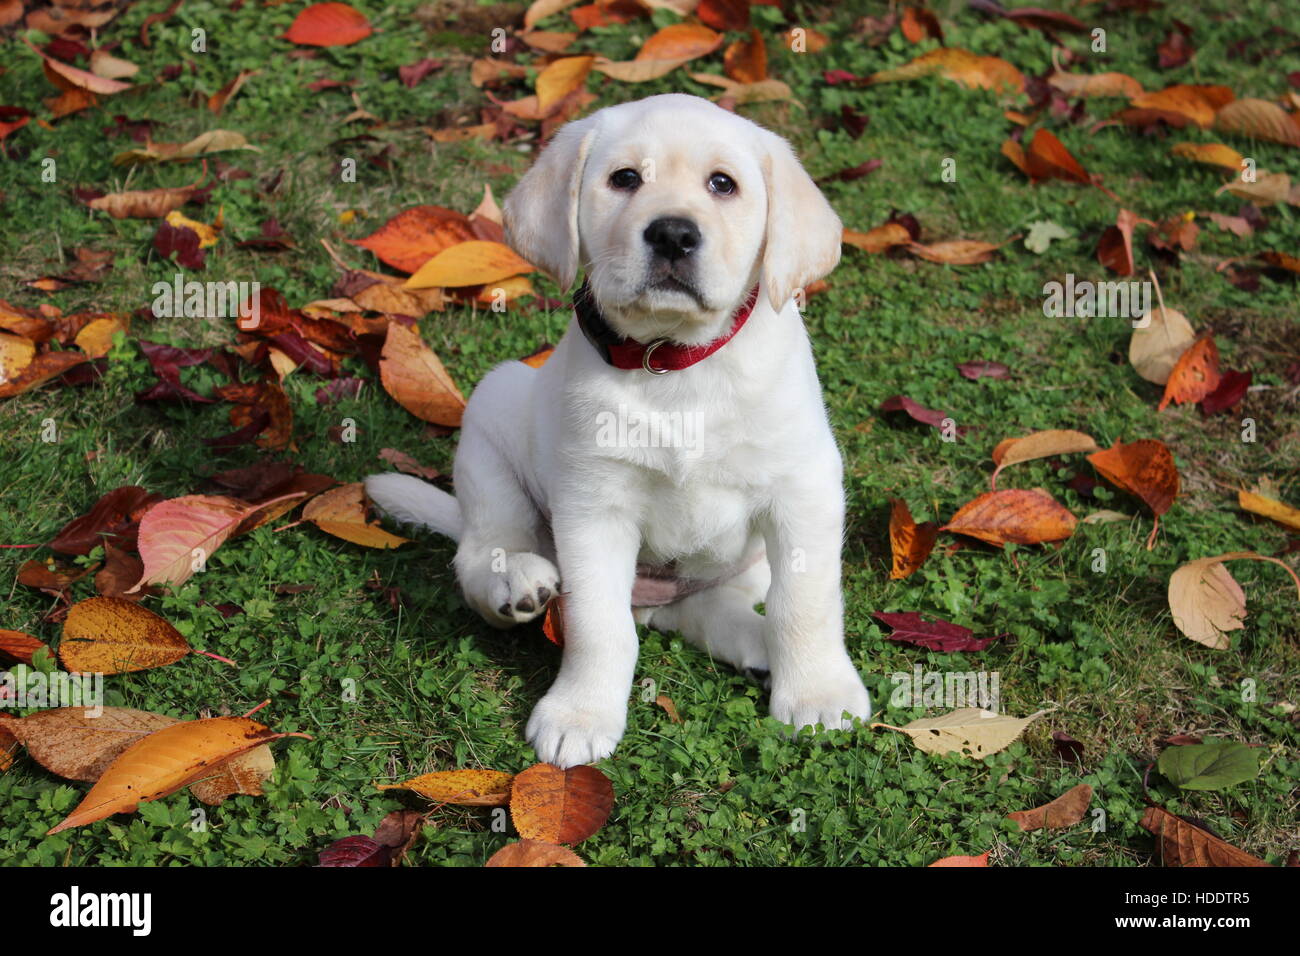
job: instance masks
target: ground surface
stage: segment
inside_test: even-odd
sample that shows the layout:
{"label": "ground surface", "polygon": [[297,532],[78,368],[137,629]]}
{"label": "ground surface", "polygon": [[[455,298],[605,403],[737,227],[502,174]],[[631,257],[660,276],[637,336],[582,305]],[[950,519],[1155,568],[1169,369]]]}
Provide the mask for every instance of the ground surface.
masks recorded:
{"label": "ground surface", "polygon": [[[791,743],[767,716],[763,691],[671,636],[645,633],[638,673],[674,700],[683,724],[634,694],[626,739],[604,768],[618,793],[610,823],[578,850],[595,864],[922,865],[947,854],[991,852],[997,864],[1148,865],[1153,841],[1140,827],[1144,772],[1169,734],[1215,735],[1262,746],[1264,770],[1257,780],[1220,793],[1179,793],[1152,774],[1153,799],[1204,820],[1232,844],[1277,863],[1297,846],[1298,603],[1277,567],[1236,563],[1251,615],[1226,652],[1195,645],[1173,629],[1165,596],[1169,573],[1189,559],[1236,550],[1283,551],[1286,532],[1236,509],[1234,488],[1268,475],[1285,501],[1300,502],[1300,398],[1285,370],[1300,359],[1300,304],[1294,282],[1268,274],[1248,293],[1213,271],[1214,260],[1270,249],[1300,254],[1297,208],[1270,206],[1267,225],[1245,240],[1204,224],[1198,258],[1174,265],[1137,240],[1138,268],[1156,267],[1166,301],[1216,335],[1227,366],[1251,369],[1256,387],[1235,412],[1206,419],[1191,405],[1155,412],[1160,393],[1127,365],[1128,320],[1044,318],[1041,287],[1070,273],[1100,281],[1095,242],[1119,207],[1100,190],[1057,181],[1034,186],[998,152],[1013,127],[1003,110],[1028,105],[935,78],[864,88],[826,85],[823,69],[865,74],[911,60],[919,51],[897,32],[875,47],[854,26],[882,3],[796,7],[787,24],[816,27],[833,41],[817,55],[782,50],[767,19],[772,74],[790,84],[798,101],[739,108],[793,139],[814,177],[880,157],[884,166],[864,179],[824,187],[847,225],[865,231],[896,210],[917,216],[926,237],[1002,241],[1048,219],[1074,234],[1038,257],[1014,241],[989,264],[959,268],[850,250],[806,315],[843,457],[850,513],[844,562],[848,644],[888,724],[941,712],[889,706],[892,672],[996,670],[1008,714],[1056,707],[1007,750],[982,761],[922,755],[899,733],[868,729]],[[534,625],[504,634],[485,627],[457,596],[448,542],[429,537],[394,553],[358,548],[305,525],[279,534],[267,526],[224,547],[179,593],[149,602],[197,645],[239,661],[238,670],[195,655],[166,668],[108,678],[108,703],[184,716],[244,712],[268,697],[270,724],[315,735],[278,746],[278,769],[265,797],[234,797],[194,833],[188,792],[140,807],[139,813],[44,838],[85,792],[22,758],[0,778],[0,861],[9,864],[307,865],[335,838],[370,831],[388,810],[423,802],[372,786],[432,770],[477,766],[516,771],[534,762],[522,726],[557,669],[559,654]],[[155,121],[154,138],[179,143],[215,126],[239,130],[262,151],[222,157],[253,177],[218,183],[210,206],[185,212],[206,222],[224,205],[228,236],[246,237],[275,215],[298,245],[276,256],[219,245],[206,278],[256,278],[298,304],[326,296],[339,273],[317,240],[327,238],[354,267],[378,268],[367,252],[344,245],[416,203],[472,210],[486,182],[503,195],[530,160],[516,144],[432,144],[419,127],[444,128],[487,103],[467,68],[506,9],[362,4],[380,32],[359,44],[298,59],[280,35],[301,5],[222,4],[192,0],[141,49],[135,35],[152,6],[139,2],[104,31],[149,79],[182,62],[180,77],[11,138],[1,168],[0,295],[17,305],[131,311],[149,303],[149,286],[177,271],[149,248],[156,224],[90,213],[72,197],[73,187],[120,188],[128,176],[110,160],[131,141],[105,132],[115,113]],[[132,482],[171,497],[197,491],[202,477],[264,456],[251,446],[213,454],[199,440],[229,431],[226,407],[134,403],[153,378],[128,337],[102,380],[85,388],[47,387],[0,403],[2,544],[44,542],[107,490]],[[888,580],[888,499],[902,496],[919,519],[943,519],[988,487],[991,448],[1003,438],[1046,428],[1082,428],[1102,443],[1156,437],[1173,449],[1184,487],[1149,551],[1150,513],[1104,485],[1089,499],[1064,484],[1085,462],[1021,464],[1003,479],[1011,487],[1045,487],[1078,516],[1109,507],[1132,520],[1080,527],[1061,548],[938,550],[914,577]],[[1240,96],[1281,97],[1300,61],[1295,35],[1264,35],[1290,5],[1250,0],[1144,13],[1084,8],[1109,34],[1109,54],[1080,71],[1123,70],[1152,90],[1174,82],[1226,83]],[[1236,214],[1242,201],[1215,193],[1219,171],[1169,156],[1172,142],[1217,140],[1213,132],[1090,128],[1124,102],[1091,101],[1084,122],[1052,116],[1045,125],[1130,208],[1157,222],[1190,211]],[[297,372],[285,382],[296,412],[297,463],[347,481],[379,469],[378,451],[393,446],[450,472],[456,437],[435,437],[375,386],[336,406],[317,406],[314,377]],[[568,316],[522,301],[503,314],[457,306],[421,320],[422,333],[466,392],[492,365],[558,339]],[[964,10],[943,19],[949,45],[1006,58],[1029,75],[1049,72],[1051,43],[1039,32]],[[446,807],[408,857],[416,865],[480,865],[504,840],[485,811]],[[871,612],[912,610],[1006,637],[978,655],[941,655],[886,641]],[[1020,834],[1004,815],[1046,802],[1080,781],[1093,784],[1106,827]],[[47,295],[19,283],[61,269],[60,252],[80,245],[116,251],[116,268],[98,283]],[[9,39],[0,102],[34,109],[49,91],[34,53]],[[51,598],[15,584],[6,586],[3,626],[57,641]],[[946,411],[971,430],[950,444],[933,429],[883,419],[877,406],[897,393]],[[231,323],[180,319],[135,326],[132,335],[194,347],[231,342]],[[678,72],[642,85],[589,80],[600,106],[660,91],[715,92]],[[646,21],[584,33],[577,47],[628,59],[654,27]],[[1161,71],[1155,52],[1175,16],[1190,24],[1197,53],[1189,65]],[[1268,169],[1300,176],[1297,148],[1239,138],[1229,141]],[[261,70],[218,119],[186,97],[213,93],[243,69]],[[136,169],[131,188],[192,183],[198,168],[187,163]],[[360,106],[386,124],[343,120],[358,107],[346,91],[305,89],[322,76],[354,81]],[[1010,379],[963,380],[953,364],[976,359],[1006,363]],[[408,90],[394,70],[428,55],[451,63]],[[1051,745],[1056,730],[1084,743],[1082,764],[1065,763]],[[45,551],[0,551],[0,580],[11,581],[20,563]],[[844,105],[870,118],[858,140],[838,127]],[[39,159],[58,155],[58,184],[39,182]],[[358,183],[340,183],[337,163],[360,155]],[[358,423],[353,445],[328,439],[345,417]],[[204,366],[183,379],[201,392],[220,380]],[[209,53],[188,52],[190,27],[208,29]],[[1229,57],[1239,40],[1278,55]],[[39,441],[45,418],[60,422],[60,443]],[[1240,441],[1241,418],[1258,421],[1259,442]],[[405,603],[395,608],[373,584],[400,587]],[[944,158],[958,160],[957,182],[941,180]],[[1109,556],[1105,574],[1091,571],[1096,548]],[[340,679],[357,680],[356,702],[341,694]],[[1258,700],[1242,701],[1245,679],[1256,682]],[[363,161],[387,145],[387,167]],[[243,608],[225,619],[212,604]]]}

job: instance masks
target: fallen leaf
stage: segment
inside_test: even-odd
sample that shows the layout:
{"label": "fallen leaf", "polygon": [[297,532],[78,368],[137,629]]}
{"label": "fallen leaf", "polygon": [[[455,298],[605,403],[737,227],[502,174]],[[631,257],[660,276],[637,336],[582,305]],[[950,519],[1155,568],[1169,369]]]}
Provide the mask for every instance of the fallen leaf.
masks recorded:
{"label": "fallen leaf", "polygon": [[1073,515],[1042,489],[1022,490],[988,491],[962,507],[941,530],[973,537],[999,547],[1012,542],[1019,544],[1035,544],[1067,539],[1073,534],[1077,521]]}
{"label": "fallen leaf", "polygon": [[150,802],[166,796],[208,774],[222,763],[273,740],[293,736],[308,737],[300,733],[277,733],[249,719],[240,717],[220,717],[179,723],[153,732],[131,745],[110,765],[78,806],[59,824],[47,831],[48,835],[103,819],[116,813],[133,812],[140,802]]}
{"label": "fallen leaf", "polygon": [[176,589],[204,566],[207,560],[235,531],[243,520],[256,509],[234,499],[218,496],[189,495],[160,502],[150,507],[139,520],[138,547],[145,569],[143,577],[130,591],[136,591],[146,584],[167,584]]}
{"label": "fallen leaf", "polygon": [[1038,431],[1020,438],[1009,438],[999,443],[991,454],[996,467],[991,479],[991,485],[995,490],[998,475],[1005,467],[1030,460],[1080,452],[1094,452],[1100,449],[1093,438],[1081,432],[1067,429]]}
{"label": "fallen leaf", "polygon": [[467,806],[506,806],[511,800],[511,787],[514,775],[499,771],[466,769],[428,773],[397,784],[376,785],[379,790],[403,789],[413,791],[438,803],[448,803]]}
{"label": "fallen leaf", "polygon": [[1093,795],[1093,788],[1087,784],[1079,784],[1057,798],[1046,804],[1030,810],[1019,811],[1008,814],[1007,818],[1016,822],[1022,832],[1029,832],[1041,829],[1057,829],[1071,826],[1081,821],[1085,816]]}
{"label": "fallen leaf", "polygon": [[426,346],[416,330],[407,328],[399,323],[390,323],[380,362],[381,381],[385,390],[405,408],[417,417],[435,424],[458,427],[466,402],[435,353]]}
{"label": "fallen leaf", "polygon": [[449,247],[436,254],[419,268],[403,285],[402,289],[415,290],[433,287],[461,287],[496,282],[521,274],[534,271],[534,267],[503,243],[479,240],[469,240]]}
{"label": "fallen leaf", "polygon": [[1229,103],[1221,108],[1214,117],[1214,127],[1220,131],[1239,134],[1291,146],[1300,146],[1300,129],[1293,117],[1272,101],[1254,98],[1242,98]]}
{"label": "fallen leaf", "polygon": [[522,837],[557,844],[576,844],[588,838],[602,827],[613,807],[614,793],[609,779],[598,769],[588,766],[576,766],[565,770],[543,763],[529,768],[515,777],[510,798],[511,817],[517,831]]}
{"label": "fallen leaf", "polygon": [[1261,489],[1254,491],[1239,490],[1238,495],[1238,505],[1245,511],[1271,519],[1293,530],[1300,531],[1300,510],[1289,506],[1273,498],[1260,493]]}
{"label": "fallen leaf", "polygon": [[1203,163],[1217,166],[1237,172],[1243,168],[1244,157],[1236,150],[1223,144],[1187,143],[1179,143],[1170,148],[1173,155]]}
{"label": "fallen leaf", "polygon": [[387,532],[376,523],[368,522],[366,518],[363,484],[356,482],[343,485],[314,497],[304,508],[302,514],[303,520],[310,521],[324,532],[362,546],[377,548],[396,548],[410,540]]}
{"label": "fallen leaf", "polygon": [[1195,342],[1185,350],[1173,367],[1157,410],[1162,412],[1171,401],[1180,404],[1199,402],[1219,386],[1221,378],[1219,353],[1212,335],[1206,335]]}
{"label": "fallen leaf", "polygon": [[372,251],[383,262],[406,273],[413,273],[440,252],[453,246],[474,239],[475,235],[469,218],[463,214],[440,206],[423,205],[402,211],[369,236],[359,240],[347,240],[352,244]]}
{"label": "fallen leaf", "polygon": [[73,606],[68,612],[58,650],[59,659],[67,670],[74,673],[96,673],[111,674],[132,672],[169,665],[192,653],[192,649],[183,636],[166,620],[135,603],[119,598],[99,596],[86,599]]}
{"label": "fallen leaf", "polygon": [[890,579],[904,579],[919,569],[931,552],[937,539],[938,531],[938,522],[926,522],[920,525],[915,523],[905,501],[896,498],[891,500],[891,515],[889,529],[893,564]]}
{"label": "fallen leaf", "polygon": [[4,724],[25,747],[30,757],[50,772],[68,779],[93,783],[124,750],[147,734],[179,722],[178,718],[134,709],[105,706],[96,708],[64,707],[35,712],[24,718],[0,718],[0,724]]}
{"label": "fallen leaf", "polygon": [[587,864],[568,848],[539,840],[524,839],[507,845],[498,850],[486,863],[486,867],[548,867],[552,866],[583,867]]}
{"label": "fallen leaf", "polygon": [[893,630],[885,635],[885,639],[913,645],[940,652],[981,652],[999,637],[976,638],[970,629],[945,621],[927,621],[917,612],[894,613],[874,612],[872,616],[889,626]]}
{"label": "fallen leaf", "polygon": [[1000,715],[978,708],[962,708],[938,717],[915,720],[902,727],[872,722],[871,727],[882,727],[906,733],[923,752],[939,755],[955,753],[974,759],[980,759],[1004,749],[1017,739],[1030,723],[1049,711],[1041,710],[1026,718],[1017,718],[1006,715]]}
{"label": "fallen leaf", "polygon": [[1100,474],[1117,487],[1143,500],[1157,517],[1168,511],[1179,492],[1180,480],[1174,459],[1167,446],[1158,440],[1146,439],[1126,444],[1119,440],[1110,448],[1092,454],[1087,459]]}
{"label": "fallen leaf", "polygon": [[353,44],[371,35],[373,30],[364,14],[344,2],[316,3],[301,10],[283,37],[294,44],[322,47],[344,46]]}
{"label": "fallen leaf", "polygon": [[1226,650],[1231,644],[1226,632],[1243,628],[1246,614],[1246,598],[1244,592],[1222,563],[1228,560],[1247,559],[1265,561],[1276,564],[1286,570],[1293,578],[1300,594],[1300,577],[1281,560],[1251,552],[1231,552],[1226,554],[1194,560],[1178,568],[1169,578],[1168,599],[1173,621],[1178,630],[1192,640],[1216,650]]}
{"label": "fallen leaf", "polygon": [[595,63],[595,56],[585,55],[558,59],[549,64],[538,74],[535,85],[539,111],[546,113],[566,97],[583,86]]}
{"label": "fallen leaf", "polygon": [[1150,382],[1161,385],[1166,384],[1178,360],[1195,341],[1195,333],[1185,315],[1173,309],[1157,307],[1146,313],[1135,323],[1128,350],[1129,361],[1140,376]]}
{"label": "fallen leaf", "polygon": [[931,867],[988,867],[989,851],[977,856],[951,856],[942,858],[927,866]]}
{"label": "fallen leaf", "polygon": [[1157,837],[1157,846],[1163,865],[1185,867],[1211,867],[1270,866],[1266,862],[1250,855],[1213,835],[1158,807],[1151,806],[1147,808],[1140,822],[1142,827]]}
{"label": "fallen leaf", "polygon": [[1216,740],[1210,742],[1171,747],[1162,752],[1157,761],[1157,770],[1179,789],[1213,791],[1221,790],[1257,778],[1260,772],[1260,750],[1234,741]]}

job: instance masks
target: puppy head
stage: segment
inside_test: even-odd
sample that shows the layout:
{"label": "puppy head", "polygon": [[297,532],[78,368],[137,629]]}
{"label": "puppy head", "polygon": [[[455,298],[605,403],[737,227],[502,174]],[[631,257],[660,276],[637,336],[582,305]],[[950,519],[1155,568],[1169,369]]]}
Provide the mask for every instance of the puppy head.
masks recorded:
{"label": "puppy head", "polygon": [[562,128],[504,202],[506,238],[524,256],[569,288],[581,267],[608,322],[620,333],[645,341],[662,335],[690,345],[711,339],[759,279],[773,308],[780,309],[798,288],[828,273],[840,258],[841,223],[784,139],[697,96],[668,94],[604,109]]}

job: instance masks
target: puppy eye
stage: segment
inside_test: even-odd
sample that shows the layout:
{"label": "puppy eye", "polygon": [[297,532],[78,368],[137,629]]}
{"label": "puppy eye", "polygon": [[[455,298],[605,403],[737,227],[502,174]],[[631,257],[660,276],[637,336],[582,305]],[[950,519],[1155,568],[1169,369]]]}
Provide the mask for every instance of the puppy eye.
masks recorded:
{"label": "puppy eye", "polygon": [[736,182],[729,176],[719,172],[715,172],[710,177],[708,181],[708,186],[711,191],[717,194],[724,195],[730,195],[734,193],[736,189]]}
{"label": "puppy eye", "polygon": [[622,190],[634,190],[640,186],[642,182],[641,176],[636,170],[629,168],[621,168],[610,175],[609,183],[612,188]]}

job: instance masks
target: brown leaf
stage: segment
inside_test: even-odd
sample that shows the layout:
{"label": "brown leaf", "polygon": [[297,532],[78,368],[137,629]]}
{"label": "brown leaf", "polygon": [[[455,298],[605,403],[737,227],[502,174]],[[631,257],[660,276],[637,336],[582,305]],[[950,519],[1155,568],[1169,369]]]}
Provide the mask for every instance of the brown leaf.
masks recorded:
{"label": "brown leaf", "polygon": [[985,493],[962,507],[942,530],[974,537],[998,547],[1011,542],[1019,544],[1035,544],[1066,539],[1073,534],[1077,521],[1073,515],[1042,489],[1022,490],[1018,489]]}
{"label": "brown leaf", "polygon": [[61,375],[80,364],[90,361],[90,357],[80,351],[64,350],[53,350],[37,354],[13,377],[0,383],[0,399],[12,397],[38,387]]}
{"label": "brown leaf", "polygon": [[1035,182],[1051,179],[1059,179],[1088,185],[1092,182],[1090,176],[1070,153],[1059,139],[1047,129],[1039,127],[1024,155],[1025,170]]}
{"label": "brown leaf", "polygon": [[1216,650],[1226,650],[1231,644],[1226,632],[1243,628],[1247,612],[1245,593],[1228,571],[1223,561],[1249,559],[1269,562],[1280,566],[1290,574],[1300,594],[1300,578],[1284,561],[1252,552],[1232,552],[1226,554],[1194,560],[1178,568],[1169,578],[1168,599],[1172,619],[1178,630],[1190,639]]}
{"label": "brown leaf", "polygon": [[906,247],[913,254],[930,262],[958,266],[973,265],[991,261],[996,250],[1007,243],[991,243],[973,240],[948,240],[925,245],[915,242],[909,242]]}
{"label": "brown leaf", "polygon": [[1292,146],[1300,146],[1300,126],[1290,114],[1271,101],[1253,98],[1243,98],[1232,102],[1220,109],[1214,118],[1214,127],[1219,130]]}
{"label": "brown leaf", "polygon": [[1150,806],[1144,813],[1140,825],[1157,837],[1157,851],[1163,865],[1185,867],[1214,867],[1269,866],[1266,862],[1250,855],[1215,836],[1158,807]]}
{"label": "brown leaf", "polygon": [[1099,262],[1113,272],[1122,276],[1132,275],[1135,270],[1132,246],[1132,232],[1137,223],[1145,221],[1127,209],[1120,209],[1114,226],[1107,227],[1100,239],[1097,254]]}
{"label": "brown leaf", "polygon": [[1093,795],[1093,788],[1087,784],[1079,784],[1062,795],[1042,806],[1029,810],[1019,811],[1008,814],[1007,818],[1016,822],[1022,832],[1027,832],[1042,829],[1057,829],[1074,825],[1084,818]]}
{"label": "brown leaf", "polygon": [[92,708],[80,707],[64,707],[36,712],[24,718],[0,718],[26,748],[30,757],[47,770],[61,777],[86,782],[97,781],[108,766],[128,747],[149,733],[179,722],[177,718],[133,709],[113,707]]}
{"label": "brown leaf", "polygon": [[847,244],[871,254],[878,254],[895,247],[906,245],[911,242],[912,237],[906,228],[898,222],[889,222],[865,232],[844,229],[842,241]]}
{"label": "brown leaf", "polygon": [[558,844],[576,844],[588,838],[602,827],[613,807],[614,793],[609,779],[598,769],[588,766],[577,766],[565,770],[543,763],[529,768],[515,777],[510,800],[511,815],[516,829],[522,837]]}

